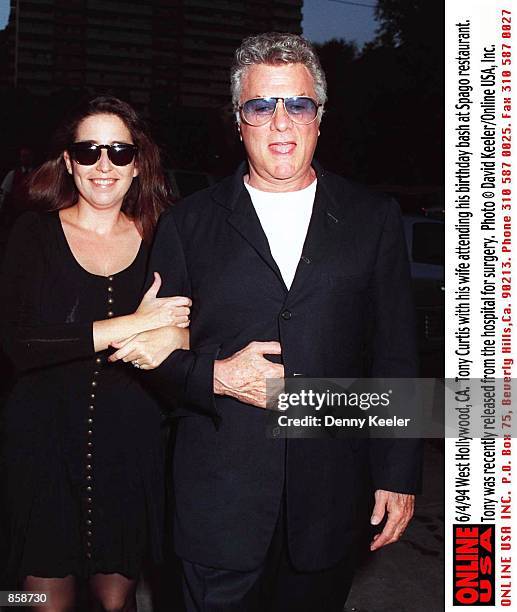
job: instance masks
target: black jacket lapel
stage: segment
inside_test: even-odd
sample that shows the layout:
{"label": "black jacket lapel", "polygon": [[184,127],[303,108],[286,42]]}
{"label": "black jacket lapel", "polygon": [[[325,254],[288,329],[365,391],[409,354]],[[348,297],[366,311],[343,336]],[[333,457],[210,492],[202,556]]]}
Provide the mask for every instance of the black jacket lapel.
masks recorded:
{"label": "black jacket lapel", "polygon": [[287,290],[280,271],[271,254],[269,244],[253,205],[248,192],[244,186],[243,177],[246,171],[246,164],[241,164],[236,174],[227,181],[223,182],[213,195],[214,199],[221,205],[229,209],[230,213],[227,219],[229,224],[252,246],[261,258],[272,270],[286,293]]}
{"label": "black jacket lapel", "polygon": [[[318,181],[313,209],[302,253],[290,291],[290,297],[301,289],[315,274],[317,278],[322,272],[329,272],[329,257],[339,240],[338,248],[353,269],[356,259],[356,254],[354,237],[351,229],[354,225],[350,215],[352,215],[352,207],[344,207],[335,201],[335,195],[327,182],[325,174],[317,162],[313,160],[313,166],[316,170]],[[346,199],[347,195],[342,193],[337,196],[341,200]]]}

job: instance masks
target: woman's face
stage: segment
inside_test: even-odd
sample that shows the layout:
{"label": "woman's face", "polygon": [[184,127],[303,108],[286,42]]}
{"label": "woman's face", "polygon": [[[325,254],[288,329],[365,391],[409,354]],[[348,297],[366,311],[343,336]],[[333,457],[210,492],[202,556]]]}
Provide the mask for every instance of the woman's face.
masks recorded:
{"label": "woman's face", "polygon": [[[102,149],[100,159],[92,165],[81,165],[72,158],[68,151],[64,151],[64,158],[68,171],[73,177],[76,186],[79,192],[79,199],[93,208],[103,210],[122,206],[123,200],[131,185],[133,179],[138,173],[136,158],[124,166],[118,166],[109,161],[107,149]],[[129,131],[125,124],[117,115],[109,114],[97,114],[85,118],[78,126],[74,142],[85,142],[102,145],[121,144],[134,144]]]}

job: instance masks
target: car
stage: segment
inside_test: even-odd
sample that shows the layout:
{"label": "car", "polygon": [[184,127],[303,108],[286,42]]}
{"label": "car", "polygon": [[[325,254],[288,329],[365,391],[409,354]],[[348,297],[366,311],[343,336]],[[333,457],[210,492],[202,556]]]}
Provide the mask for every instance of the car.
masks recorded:
{"label": "car", "polygon": [[[423,361],[427,361],[430,353],[434,354],[441,364],[443,360],[444,338],[444,317],[445,295],[444,267],[445,247],[445,226],[442,214],[438,211],[429,211],[423,210],[421,214],[403,214],[404,231],[410,264],[413,292],[417,313],[419,350]],[[435,368],[433,375],[440,375],[435,371],[441,368]]]}

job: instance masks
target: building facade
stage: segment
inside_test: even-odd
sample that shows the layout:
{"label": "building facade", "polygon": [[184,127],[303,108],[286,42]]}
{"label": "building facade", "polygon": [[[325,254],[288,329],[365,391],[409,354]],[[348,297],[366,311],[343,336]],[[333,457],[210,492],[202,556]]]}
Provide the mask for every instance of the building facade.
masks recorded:
{"label": "building facade", "polygon": [[166,101],[175,108],[222,108],[229,103],[229,70],[234,50],[245,36],[263,31],[280,31],[301,32],[302,0],[27,0],[11,0],[11,13],[9,23],[3,34],[5,57],[0,77],[3,85],[25,89],[36,95],[43,95],[70,88],[85,89],[90,93],[111,93],[121,96],[148,114],[155,99]]}

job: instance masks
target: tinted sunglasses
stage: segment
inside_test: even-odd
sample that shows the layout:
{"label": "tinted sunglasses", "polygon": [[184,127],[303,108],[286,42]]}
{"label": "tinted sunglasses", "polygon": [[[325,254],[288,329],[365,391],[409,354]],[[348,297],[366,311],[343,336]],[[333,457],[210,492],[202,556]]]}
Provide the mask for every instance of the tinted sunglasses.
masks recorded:
{"label": "tinted sunglasses", "polygon": [[238,107],[242,118],[248,124],[254,126],[259,126],[267,124],[273,117],[276,111],[278,101],[282,101],[284,108],[291,120],[295,123],[305,125],[312,123],[317,118],[318,110],[322,105],[309,97],[301,96],[293,96],[291,97],[273,97],[257,98],[246,101],[242,105]]}
{"label": "tinted sunglasses", "polygon": [[88,142],[75,142],[67,148],[73,160],[82,165],[93,165],[101,158],[102,149],[106,149],[109,160],[116,166],[124,166],[130,164],[133,160],[137,151],[137,147],[132,144],[120,143],[109,145],[99,145]]}

